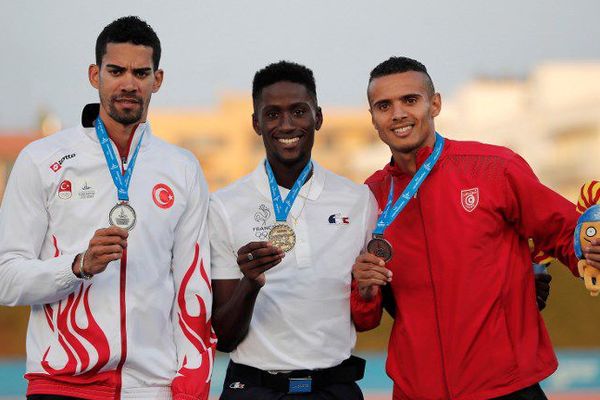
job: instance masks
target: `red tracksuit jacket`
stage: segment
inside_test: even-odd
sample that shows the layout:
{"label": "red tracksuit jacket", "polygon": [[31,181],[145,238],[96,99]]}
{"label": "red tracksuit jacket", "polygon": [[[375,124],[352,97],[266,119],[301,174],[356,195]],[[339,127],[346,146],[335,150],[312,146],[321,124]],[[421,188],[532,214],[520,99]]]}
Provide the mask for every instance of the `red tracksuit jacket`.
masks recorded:
{"label": "red tracksuit jacket", "polygon": [[[384,236],[393,246],[393,258],[386,266],[393,271],[392,290],[397,311],[389,343],[386,370],[394,382],[394,399],[460,400],[492,398],[510,393],[540,381],[555,371],[557,363],[546,329],[537,307],[528,238],[533,238],[537,248],[557,257],[577,275],[577,261],[572,248],[572,237],[578,215],[573,204],[540,183],[525,161],[509,149],[475,142],[447,140],[438,162],[415,196],[387,229]],[[395,200],[411,179],[391,163],[366,180],[383,210],[386,203],[391,180],[395,180]],[[353,320],[360,331],[377,326],[381,317],[381,296],[366,303],[354,288],[351,299]],[[424,148],[417,153],[417,168],[430,155],[432,148]]]}

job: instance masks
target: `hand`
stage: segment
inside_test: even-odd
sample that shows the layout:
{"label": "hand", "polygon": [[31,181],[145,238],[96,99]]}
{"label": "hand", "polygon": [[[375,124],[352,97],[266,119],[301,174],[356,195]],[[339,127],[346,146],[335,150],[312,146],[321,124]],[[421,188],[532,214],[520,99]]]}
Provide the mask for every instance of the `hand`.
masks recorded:
{"label": "hand", "polygon": [[370,253],[362,253],[357,257],[353,266],[352,274],[358,285],[360,295],[363,299],[368,300],[372,299],[379,291],[381,286],[383,286],[392,280],[392,273],[389,269],[385,268],[385,261],[382,259]]}
{"label": "hand", "polygon": [[534,275],[535,279],[536,297],[538,309],[541,311],[546,307],[546,302],[548,298],[550,291],[550,283],[552,279],[551,275],[547,273],[540,273]]}
{"label": "hand", "polygon": [[269,242],[251,242],[239,248],[238,253],[237,262],[243,275],[252,283],[256,284],[258,287],[262,287],[266,282],[266,278],[264,272],[279,264],[285,255],[282,250],[274,246]]}
{"label": "hand", "polygon": [[588,246],[582,249],[583,254],[585,258],[587,265],[595,268],[600,271],[600,239],[592,239],[590,246]]}
{"label": "hand", "polygon": [[[123,251],[127,246],[128,231],[118,227],[112,226],[110,227],[97,230],[91,239],[83,261],[83,269],[86,274],[95,275],[104,271],[109,262],[122,258]],[[75,275],[81,277],[80,264],[81,254],[75,258],[72,268]]]}

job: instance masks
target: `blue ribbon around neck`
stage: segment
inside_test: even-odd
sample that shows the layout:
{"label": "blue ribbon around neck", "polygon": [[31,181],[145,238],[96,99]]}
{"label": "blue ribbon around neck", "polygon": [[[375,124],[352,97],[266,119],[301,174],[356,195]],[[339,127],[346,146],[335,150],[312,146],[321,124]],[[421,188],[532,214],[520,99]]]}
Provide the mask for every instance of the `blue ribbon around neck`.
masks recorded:
{"label": "blue ribbon around neck", "polygon": [[435,136],[436,138],[435,144],[432,152],[415,174],[396,202],[392,205],[394,194],[394,181],[392,176],[386,207],[380,216],[377,221],[376,228],[372,233],[376,235],[382,235],[384,231],[393,221],[415,194],[437,162],[444,146],[444,138],[436,132]]}
{"label": "blue ribbon around neck", "polygon": [[285,222],[295,200],[306,180],[309,173],[310,173],[312,166],[312,161],[309,161],[302,171],[288,194],[284,200],[282,200],[281,194],[273,172],[268,160],[265,160],[265,166],[267,175],[274,209],[277,222]]}
{"label": "blue ribbon around neck", "polygon": [[120,201],[128,202],[129,198],[128,191],[131,178],[144,133],[145,133],[145,128],[142,132],[139,140],[130,161],[129,162],[124,174],[121,173],[121,168],[112,146],[107,132],[102,120],[98,117],[95,122],[95,130],[104,154],[113,181],[117,189],[118,197]]}

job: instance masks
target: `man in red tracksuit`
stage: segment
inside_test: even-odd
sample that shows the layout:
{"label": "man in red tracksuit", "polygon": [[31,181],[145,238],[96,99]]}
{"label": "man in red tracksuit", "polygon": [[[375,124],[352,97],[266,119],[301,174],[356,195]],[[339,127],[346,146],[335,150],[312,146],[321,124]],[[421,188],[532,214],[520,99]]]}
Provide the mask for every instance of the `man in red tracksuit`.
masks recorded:
{"label": "man in red tracksuit", "polygon": [[[424,66],[413,59],[392,57],[372,70],[368,88],[369,105],[373,123],[382,141],[391,148],[392,162],[366,180],[383,211],[387,203],[390,184],[394,182],[394,200],[398,198],[431,153],[437,140],[443,143],[439,158],[414,195],[410,196],[406,206],[385,229],[382,237],[391,245],[393,256],[388,262],[368,252],[357,258],[353,271],[352,315],[358,330],[372,329],[380,322],[382,305],[381,286],[390,284],[396,312],[388,350],[387,371],[394,382],[394,399],[459,400],[500,398],[505,399],[547,399],[538,383],[556,370],[557,362],[549,337],[535,302],[535,289],[528,238],[533,238],[536,247],[558,258],[577,276],[577,261],[573,249],[573,233],[578,215],[573,204],[540,183],[525,160],[507,148],[474,142],[455,141],[436,136],[434,122],[441,109],[441,100]],[[591,265],[599,266],[598,242],[585,253]]]}

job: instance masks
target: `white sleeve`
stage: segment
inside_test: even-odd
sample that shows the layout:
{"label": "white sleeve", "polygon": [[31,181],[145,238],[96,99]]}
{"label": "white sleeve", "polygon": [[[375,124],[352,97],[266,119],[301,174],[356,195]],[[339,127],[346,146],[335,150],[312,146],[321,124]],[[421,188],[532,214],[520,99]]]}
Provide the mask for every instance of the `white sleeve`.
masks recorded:
{"label": "white sleeve", "polygon": [[234,249],[233,238],[225,208],[220,200],[213,194],[210,199],[209,220],[210,243],[211,253],[211,276],[213,280],[239,279],[243,276],[237,264],[237,249]]}
{"label": "white sleeve", "polygon": [[82,281],[72,273],[72,263],[77,254],[66,254],[40,261],[40,253],[48,228],[48,217],[42,182],[37,167],[25,149],[17,159],[13,167],[5,192],[0,219],[0,304],[9,306],[53,303],[67,297]]}
{"label": "white sleeve", "polygon": [[177,374],[171,384],[173,398],[191,398],[204,399],[208,397],[208,393],[216,344],[216,338],[212,330],[211,323],[212,296],[210,282],[210,254],[207,225],[208,202],[209,200],[208,187],[198,163],[195,159],[192,171],[187,171],[189,191],[185,210],[176,227],[173,248],[172,270],[175,288],[175,296],[172,314],[175,344],[178,362]]}
{"label": "white sleeve", "polygon": [[376,199],[371,191],[367,186],[368,194],[368,205],[365,210],[365,214],[364,218],[365,224],[365,238],[364,245],[363,249],[366,249],[368,242],[371,240],[373,231],[375,229],[378,217],[378,205]]}

